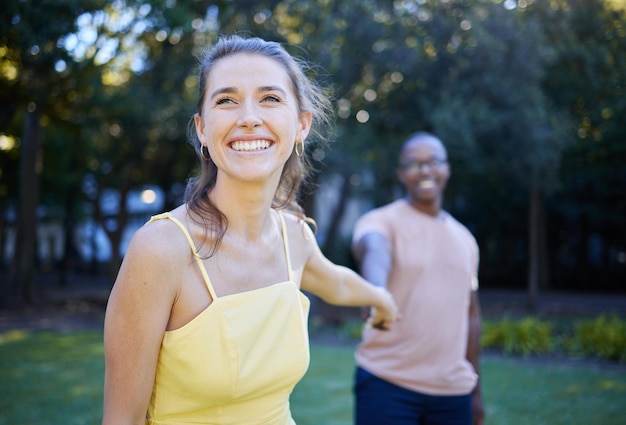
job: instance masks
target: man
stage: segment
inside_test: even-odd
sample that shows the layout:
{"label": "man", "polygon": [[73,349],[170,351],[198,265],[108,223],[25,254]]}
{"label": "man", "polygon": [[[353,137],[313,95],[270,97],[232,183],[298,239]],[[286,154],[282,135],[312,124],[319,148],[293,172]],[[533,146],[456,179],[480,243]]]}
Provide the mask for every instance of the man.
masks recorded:
{"label": "man", "polygon": [[364,278],[378,286],[384,286],[392,293],[398,304],[401,318],[386,331],[379,330],[377,324],[369,322],[364,329],[363,338],[356,352],[357,369],[355,375],[355,425],[483,425],[484,417],[479,378],[481,316],[477,293],[478,247],[472,233],[442,208],[443,193],[450,173],[446,149],[440,140],[432,134],[421,132],[413,135],[404,143],[399,156],[398,178],[406,190],[406,197],[369,212],[357,221],[354,232],[352,249]]}

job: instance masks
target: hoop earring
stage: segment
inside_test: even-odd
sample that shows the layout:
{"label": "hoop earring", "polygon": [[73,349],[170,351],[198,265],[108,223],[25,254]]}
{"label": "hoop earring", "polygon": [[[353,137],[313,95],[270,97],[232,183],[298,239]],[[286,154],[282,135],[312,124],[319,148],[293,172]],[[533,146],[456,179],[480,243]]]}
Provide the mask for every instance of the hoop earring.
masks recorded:
{"label": "hoop earring", "polygon": [[[211,159],[209,151],[207,146],[203,144],[201,144],[200,151],[200,155],[203,160],[209,162]],[[205,155],[205,151],[206,149],[206,153]]]}
{"label": "hoop earring", "polygon": [[304,154],[304,143],[302,142],[296,142],[295,145],[295,152],[298,157],[302,157]]}

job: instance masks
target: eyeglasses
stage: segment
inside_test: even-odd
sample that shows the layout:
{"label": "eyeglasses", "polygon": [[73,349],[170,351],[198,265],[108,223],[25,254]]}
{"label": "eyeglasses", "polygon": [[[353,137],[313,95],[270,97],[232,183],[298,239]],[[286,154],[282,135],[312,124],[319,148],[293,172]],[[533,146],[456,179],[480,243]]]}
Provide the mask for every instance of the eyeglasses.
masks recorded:
{"label": "eyeglasses", "polygon": [[412,174],[416,174],[421,171],[423,166],[428,166],[432,170],[442,165],[448,164],[446,159],[434,157],[424,161],[419,161],[417,160],[400,165],[402,169],[407,173]]}

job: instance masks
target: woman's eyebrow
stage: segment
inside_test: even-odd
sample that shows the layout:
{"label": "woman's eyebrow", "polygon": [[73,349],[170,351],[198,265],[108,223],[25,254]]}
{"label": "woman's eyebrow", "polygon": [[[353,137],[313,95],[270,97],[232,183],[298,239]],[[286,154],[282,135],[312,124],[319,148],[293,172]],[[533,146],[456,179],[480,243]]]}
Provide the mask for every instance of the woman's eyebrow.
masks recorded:
{"label": "woman's eyebrow", "polygon": [[224,88],[219,88],[213,91],[210,96],[211,99],[221,94],[228,94],[237,93],[237,89],[234,87],[222,87]]}
{"label": "woman's eyebrow", "polygon": [[261,86],[263,87],[259,87],[258,92],[278,91],[279,92],[285,96],[286,94],[285,90],[278,86]]}
{"label": "woman's eyebrow", "polygon": [[[236,87],[223,87],[215,90],[211,93],[210,98],[212,99],[219,95],[224,94],[231,94],[239,92]],[[276,91],[279,92],[284,96],[286,96],[286,91],[282,88],[278,86],[260,86],[257,91],[260,93]]]}

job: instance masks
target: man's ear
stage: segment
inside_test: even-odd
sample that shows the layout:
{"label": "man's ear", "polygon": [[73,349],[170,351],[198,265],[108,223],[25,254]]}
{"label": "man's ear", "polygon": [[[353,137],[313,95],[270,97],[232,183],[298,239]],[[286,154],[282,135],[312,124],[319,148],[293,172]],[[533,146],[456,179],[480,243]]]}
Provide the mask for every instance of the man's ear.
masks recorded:
{"label": "man's ear", "polygon": [[445,167],[444,171],[446,176],[445,175],[446,182],[451,176],[451,168],[448,162],[443,166]]}
{"label": "man's ear", "polygon": [[396,171],[396,176],[398,181],[404,185],[406,184],[405,177],[404,173],[402,169],[398,168]]}

